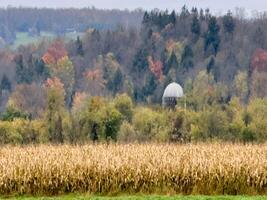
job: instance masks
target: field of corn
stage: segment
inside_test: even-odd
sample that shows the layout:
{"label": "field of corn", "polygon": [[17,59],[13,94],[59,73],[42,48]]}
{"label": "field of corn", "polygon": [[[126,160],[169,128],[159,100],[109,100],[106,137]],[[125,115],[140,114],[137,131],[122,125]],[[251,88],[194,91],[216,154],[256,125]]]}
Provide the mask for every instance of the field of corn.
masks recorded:
{"label": "field of corn", "polygon": [[71,193],[106,194],[131,194],[140,193],[149,194],[153,193],[158,194],[194,194],[215,195],[230,194],[234,195],[239,194],[247,194],[252,195],[267,194],[267,145],[244,145],[222,144],[187,144],[183,145],[165,144],[142,144],[120,145],[106,145],[95,145],[73,146],[68,145],[60,146],[48,146],[14,147],[8,146],[0,148],[0,195],[19,195],[23,194],[30,195],[50,195]]}

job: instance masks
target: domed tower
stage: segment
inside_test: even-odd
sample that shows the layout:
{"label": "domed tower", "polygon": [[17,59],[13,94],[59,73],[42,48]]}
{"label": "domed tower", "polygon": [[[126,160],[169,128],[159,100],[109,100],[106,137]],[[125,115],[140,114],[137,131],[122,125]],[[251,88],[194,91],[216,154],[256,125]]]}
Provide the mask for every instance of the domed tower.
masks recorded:
{"label": "domed tower", "polygon": [[184,95],[183,88],[178,84],[174,82],[170,84],[166,87],[166,88],[163,95],[162,99],[162,103],[163,107],[168,108],[175,108],[175,107],[177,104],[178,99],[184,97]]}

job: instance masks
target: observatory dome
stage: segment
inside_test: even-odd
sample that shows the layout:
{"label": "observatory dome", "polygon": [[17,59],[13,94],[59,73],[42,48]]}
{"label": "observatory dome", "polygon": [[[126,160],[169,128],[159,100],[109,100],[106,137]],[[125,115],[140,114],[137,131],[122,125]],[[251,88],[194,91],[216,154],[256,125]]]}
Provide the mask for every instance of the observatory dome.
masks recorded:
{"label": "observatory dome", "polygon": [[166,88],[163,95],[163,98],[180,98],[184,96],[183,89],[180,85],[174,82],[170,84],[166,87]]}

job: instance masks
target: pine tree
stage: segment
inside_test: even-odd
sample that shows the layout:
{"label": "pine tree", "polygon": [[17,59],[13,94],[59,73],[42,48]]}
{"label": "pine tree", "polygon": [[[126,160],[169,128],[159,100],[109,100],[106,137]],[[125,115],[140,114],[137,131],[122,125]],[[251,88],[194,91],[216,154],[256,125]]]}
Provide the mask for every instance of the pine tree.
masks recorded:
{"label": "pine tree", "polygon": [[207,66],[207,72],[208,74],[212,72],[214,70],[215,64],[215,60],[213,56],[212,56]]}
{"label": "pine tree", "polygon": [[152,95],[157,87],[156,77],[152,74],[148,74],[148,76],[146,78],[145,87],[144,85],[143,92],[144,96],[147,96]]}
{"label": "pine tree", "polygon": [[205,43],[204,48],[205,52],[207,51],[210,46],[212,46],[214,54],[216,56],[219,49],[220,41],[219,33],[220,29],[220,26],[218,25],[216,17],[211,17],[209,20],[208,29],[205,36]]}
{"label": "pine tree", "polygon": [[194,66],[193,59],[193,53],[192,48],[188,45],[186,45],[183,52],[181,59],[181,63],[182,67],[188,70],[188,69],[193,67]]}
{"label": "pine tree", "polygon": [[196,38],[198,39],[201,32],[201,29],[199,20],[197,16],[195,15],[194,15],[191,26],[191,31],[194,35],[195,33]]}
{"label": "pine tree", "polygon": [[119,91],[120,91],[123,85],[123,76],[121,71],[120,68],[118,68],[115,73],[114,75],[113,84],[113,93],[115,94]]}
{"label": "pine tree", "polygon": [[149,14],[146,10],[143,17],[143,19],[142,23],[145,24],[149,23],[150,19],[150,18]]}
{"label": "pine tree", "polygon": [[217,83],[219,76],[219,70],[217,66],[216,68],[216,65],[215,58],[212,56],[207,66],[207,72],[208,74],[212,74],[214,78],[214,79]]}
{"label": "pine tree", "polygon": [[143,48],[144,49],[140,49],[137,53],[134,58],[133,65],[134,69],[133,70],[138,72],[145,71],[143,70],[148,69],[149,64],[148,63],[148,59],[147,61],[148,54],[147,50]]}
{"label": "pine tree", "polygon": [[30,66],[27,66],[25,62],[24,64],[24,60],[22,55],[20,55],[15,58],[16,68],[16,80],[18,84],[20,84],[24,83],[28,84],[32,83],[33,79],[33,69],[34,71],[32,64],[32,56],[30,56],[28,63],[30,63]]}
{"label": "pine tree", "polygon": [[169,17],[170,24],[171,22],[174,26],[176,22],[176,15],[175,11],[172,11],[172,12]]}
{"label": "pine tree", "polygon": [[223,16],[223,21],[224,31],[227,33],[231,34],[233,33],[235,28],[235,24],[234,19],[231,12],[229,10],[226,16],[225,14],[224,18]]}
{"label": "pine tree", "polygon": [[1,80],[0,89],[3,90],[11,91],[11,83],[6,75],[4,74]]}
{"label": "pine tree", "polygon": [[77,53],[78,55],[83,56],[84,56],[83,44],[82,41],[81,41],[79,36],[78,36],[76,41]]}

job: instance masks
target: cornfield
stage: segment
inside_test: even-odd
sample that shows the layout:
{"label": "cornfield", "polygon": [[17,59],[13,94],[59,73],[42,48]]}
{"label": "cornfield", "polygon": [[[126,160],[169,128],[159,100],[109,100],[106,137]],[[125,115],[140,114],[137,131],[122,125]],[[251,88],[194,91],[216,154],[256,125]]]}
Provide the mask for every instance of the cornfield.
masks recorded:
{"label": "cornfield", "polygon": [[167,144],[140,144],[118,145],[108,145],[101,144],[97,145],[71,146],[70,145],[58,146],[48,146],[14,147],[8,146],[0,148],[0,195],[16,194],[41,195],[53,195],[74,192],[96,194],[140,193],[177,194],[206,194],[210,195],[217,194],[267,194],[267,145],[244,145],[222,144],[187,144],[183,145]]}

